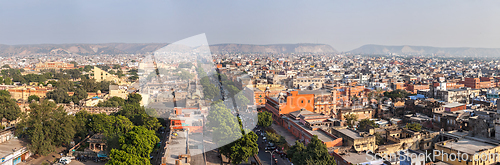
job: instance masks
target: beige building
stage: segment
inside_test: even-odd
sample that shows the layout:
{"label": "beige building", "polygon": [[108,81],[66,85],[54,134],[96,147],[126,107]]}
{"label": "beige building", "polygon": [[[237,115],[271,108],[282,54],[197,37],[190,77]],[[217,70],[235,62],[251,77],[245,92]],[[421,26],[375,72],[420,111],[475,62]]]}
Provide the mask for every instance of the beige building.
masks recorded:
{"label": "beige building", "polygon": [[326,78],[320,77],[311,77],[307,76],[309,77],[297,77],[292,80],[292,88],[307,88],[311,90],[320,89],[322,88],[324,83],[326,80]]}
{"label": "beige building", "polygon": [[330,129],[331,133],[336,136],[342,138],[342,145],[345,146],[353,146],[356,151],[365,151],[369,150],[371,151],[375,151],[378,147],[376,144],[376,137],[366,132],[357,132],[353,130],[344,128],[342,129],[337,129],[334,128]]}
{"label": "beige building", "polygon": [[453,165],[485,165],[494,164],[499,161],[500,147],[498,144],[484,140],[478,140],[466,138],[457,140],[453,139],[441,142],[435,144],[435,149],[441,152],[439,156],[436,156],[436,159]]}
{"label": "beige building", "polygon": [[112,97],[116,97],[114,96],[119,97],[125,99],[129,98],[128,97],[128,93],[127,91],[128,87],[127,86],[115,85],[110,85],[109,88],[109,95],[110,99]]}
{"label": "beige building", "polygon": [[40,98],[45,98],[47,93],[48,92],[53,90],[52,86],[50,83],[47,87],[41,86],[43,85],[37,86],[32,86],[24,85],[19,87],[7,89],[11,95],[11,98],[17,100],[30,101],[28,100],[27,100],[29,96],[34,95],[38,96]]}
{"label": "beige building", "polygon": [[126,84],[127,84],[125,77],[120,78],[119,79],[117,75],[111,74],[99,68],[94,66],[94,69],[90,72],[92,73],[90,77],[96,80],[96,82],[107,81],[113,82],[119,85]]}
{"label": "beige building", "polygon": [[55,70],[64,69],[73,69],[75,68],[74,64],[70,64],[62,62],[49,62],[41,63],[41,62],[35,65],[35,71],[38,71],[46,69],[57,69]]}

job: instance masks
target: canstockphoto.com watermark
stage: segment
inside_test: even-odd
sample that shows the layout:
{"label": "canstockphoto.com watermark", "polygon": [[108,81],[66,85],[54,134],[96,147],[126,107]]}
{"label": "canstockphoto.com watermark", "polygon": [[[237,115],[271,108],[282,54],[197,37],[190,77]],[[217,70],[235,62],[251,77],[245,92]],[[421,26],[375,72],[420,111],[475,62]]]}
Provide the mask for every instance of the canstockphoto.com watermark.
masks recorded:
{"label": "canstockphoto.com watermark", "polygon": [[410,152],[407,150],[403,150],[396,153],[386,154],[375,153],[369,150],[367,153],[368,157],[366,157],[367,161],[377,161],[381,160],[394,161],[409,161],[417,159],[421,160],[432,161],[438,161],[436,160],[445,161],[470,161],[468,162],[475,161],[484,161],[489,162],[487,161],[493,160],[491,161],[499,160],[500,156],[498,153],[487,153],[485,152],[481,153],[477,153],[471,154],[459,152],[455,153],[448,153],[441,150],[432,150],[432,152],[427,151],[418,153],[416,152]]}

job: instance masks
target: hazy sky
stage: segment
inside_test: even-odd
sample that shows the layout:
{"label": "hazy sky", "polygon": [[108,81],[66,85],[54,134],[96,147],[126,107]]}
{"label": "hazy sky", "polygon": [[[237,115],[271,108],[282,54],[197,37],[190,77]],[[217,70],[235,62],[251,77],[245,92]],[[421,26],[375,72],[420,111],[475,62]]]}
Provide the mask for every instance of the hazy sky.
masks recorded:
{"label": "hazy sky", "polygon": [[118,0],[109,1],[103,0],[62,0],[58,1],[42,0],[25,1],[21,0],[0,0],[0,44],[81,43],[106,43],[110,42],[143,43],[157,42],[168,43],[202,33],[206,33],[209,44],[226,43],[268,44],[287,43],[326,43],[341,51],[348,51],[366,44],[435,46],[450,47],[483,47],[500,48],[500,1],[459,1],[453,0],[433,1],[384,1],[380,0],[358,1],[288,1],[274,0],[270,1],[248,0],[217,1],[213,0],[193,1],[177,0],[173,1],[163,0],[146,1]]}

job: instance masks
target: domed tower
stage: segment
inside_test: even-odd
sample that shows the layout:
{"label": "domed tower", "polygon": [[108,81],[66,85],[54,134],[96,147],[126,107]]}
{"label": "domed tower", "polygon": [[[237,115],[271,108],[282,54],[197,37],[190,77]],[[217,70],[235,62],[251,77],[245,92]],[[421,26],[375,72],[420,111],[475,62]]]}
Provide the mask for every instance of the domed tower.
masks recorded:
{"label": "domed tower", "polygon": [[97,92],[97,96],[100,97],[101,97],[101,93],[102,95],[101,90],[98,90]]}

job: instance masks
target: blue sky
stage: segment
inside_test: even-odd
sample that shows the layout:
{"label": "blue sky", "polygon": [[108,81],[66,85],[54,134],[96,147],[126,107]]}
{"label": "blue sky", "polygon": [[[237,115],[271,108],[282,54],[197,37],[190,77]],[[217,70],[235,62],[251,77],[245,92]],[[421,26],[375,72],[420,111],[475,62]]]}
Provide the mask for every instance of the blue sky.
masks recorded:
{"label": "blue sky", "polygon": [[220,1],[216,0],[198,1],[177,1],[160,0],[142,1],[120,0],[100,1],[86,0],[8,1],[0,0],[0,44],[81,43],[105,43],[114,42],[137,43],[169,43],[202,33],[206,33],[209,44],[226,43],[267,44],[292,43],[326,43],[341,51],[348,51],[366,44],[434,46],[445,47],[479,47],[500,48],[500,1],[385,1],[293,1],[275,0],[271,1],[249,0]]}

